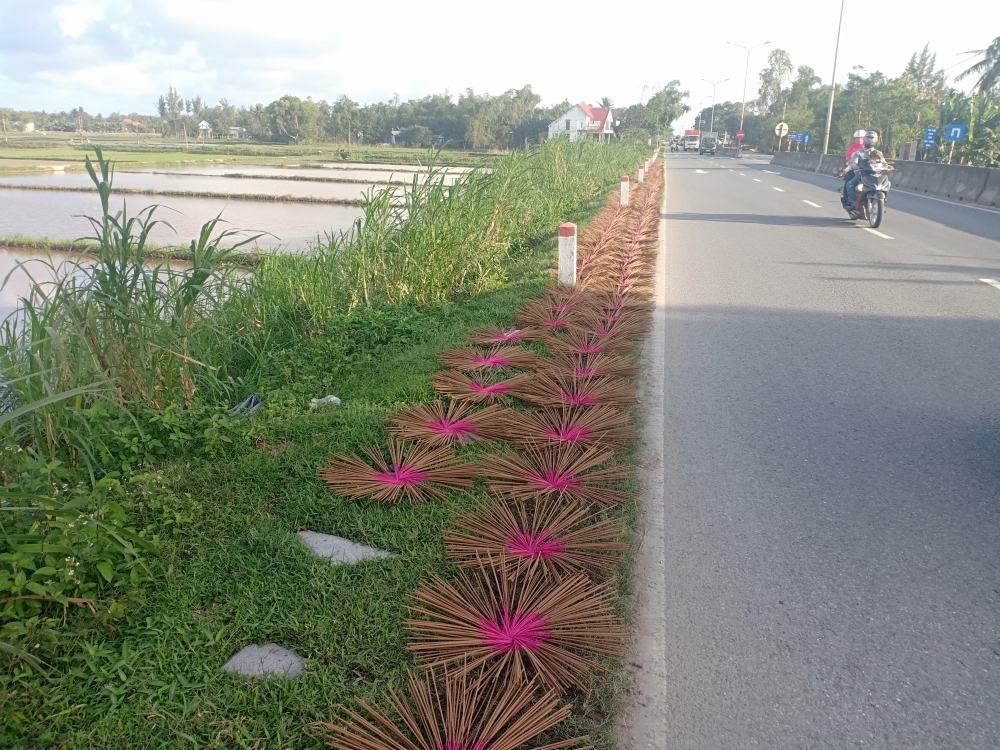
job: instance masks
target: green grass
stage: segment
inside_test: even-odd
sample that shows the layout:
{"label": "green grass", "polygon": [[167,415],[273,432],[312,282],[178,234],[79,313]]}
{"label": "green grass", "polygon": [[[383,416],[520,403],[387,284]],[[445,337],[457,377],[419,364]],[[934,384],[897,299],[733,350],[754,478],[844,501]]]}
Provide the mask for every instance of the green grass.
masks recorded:
{"label": "green grass", "polygon": [[[390,351],[369,362],[335,365],[320,336],[293,356],[288,375],[274,374],[278,393],[254,424],[252,432],[221,460],[177,463],[164,467],[165,482],[177,498],[171,510],[198,520],[181,528],[152,562],[155,583],[142,588],[143,604],[128,604],[129,614],[115,625],[112,638],[86,638],[70,646],[56,685],[37,684],[34,698],[57,701],[35,707],[43,716],[80,706],[56,720],[26,729],[33,734],[53,727],[56,736],[35,735],[36,743],[69,738],[69,747],[154,748],[174,728],[208,745],[224,725],[245,741],[267,738],[265,747],[314,746],[302,733],[302,726],[328,717],[329,706],[359,693],[370,696],[412,663],[405,650],[401,602],[427,569],[444,570],[440,532],[460,500],[394,507],[341,500],[324,489],[315,472],[328,456],[376,442],[385,435],[379,421],[402,403],[427,400],[438,351],[459,341],[461,334],[475,326],[507,321],[514,306],[540,284],[517,286],[436,315],[435,333],[422,342]],[[297,681],[271,680],[263,684],[220,673],[219,666],[243,645],[275,641],[310,659],[307,674]],[[312,557],[293,536],[299,526],[367,542],[400,553],[400,559],[335,568]],[[308,396],[339,394],[345,405],[316,414],[307,411]],[[101,650],[88,664],[80,664],[81,648],[88,640]],[[166,746],[185,746],[177,735]],[[112,667],[122,661],[125,680]],[[149,721],[155,712],[169,718]]]}
{"label": "green grass", "polygon": [[[407,341],[369,350],[367,358],[345,360],[341,344],[318,334],[286,356],[268,376],[272,394],[262,411],[219,459],[174,461],[162,466],[157,480],[142,479],[157,490],[172,515],[184,518],[150,561],[154,579],[125,597],[125,615],[95,631],[88,615],[78,614],[68,624],[82,632],[65,642],[51,662],[57,677],[6,680],[5,727],[0,743],[4,747],[126,748],[205,747],[317,748],[323,744],[302,729],[330,717],[330,707],[359,695],[373,699],[387,684],[398,685],[412,661],[406,649],[403,600],[428,571],[449,572],[440,537],[449,518],[471,500],[457,493],[444,502],[390,506],[341,499],[324,489],[315,472],[329,456],[384,440],[381,420],[402,405],[432,399],[431,375],[440,367],[435,357],[473,328],[509,322],[516,307],[543,288],[555,246],[546,241],[521,268],[522,281],[465,302],[410,313],[417,325]],[[301,679],[252,681],[218,671],[231,654],[249,643],[279,642],[309,660]],[[399,553],[400,558],[335,568],[314,558],[294,538],[299,527],[340,535]],[[597,731],[614,702],[614,691],[590,698],[590,724],[577,717],[566,729]],[[344,405],[310,413],[307,399],[329,393],[340,395]],[[139,526],[158,523],[165,510],[137,505],[131,509]]]}
{"label": "green grass", "polygon": [[[531,189],[554,200],[503,199],[512,210],[495,242],[498,250],[474,295],[441,263],[470,252],[454,236],[463,217],[482,221],[481,199],[469,211],[463,205],[391,230],[410,241],[388,245],[407,255],[377,261],[400,264],[412,289],[382,288],[369,304],[345,303],[335,282],[344,262],[358,263],[351,272],[372,273],[364,258],[345,261],[335,252],[309,259],[271,259],[242,284],[227,287],[220,305],[200,308],[207,337],[191,344],[199,358],[225,363],[234,380],[201,389],[191,411],[121,402],[122,412],[84,410],[64,393],[40,399],[35,421],[17,437],[26,450],[69,460],[88,451],[101,458],[99,469],[123,488],[116,501],[125,523],[154,546],[143,554],[149,573],[145,579],[131,557],[118,565],[98,596],[98,614],[74,607],[64,615],[58,606],[22,611],[7,601],[3,637],[46,660],[48,677],[11,658],[0,678],[0,747],[121,748],[201,747],[314,748],[322,745],[307,729],[356,695],[373,697],[411,666],[402,625],[404,598],[428,571],[448,572],[440,535],[449,518],[472,500],[456,493],[443,502],[386,506],[343,500],[324,489],[315,472],[330,456],[384,441],[382,419],[405,404],[429,401],[438,354],[475,327],[508,323],[523,300],[542,291],[555,259],[554,225],[563,219],[584,223],[601,205],[627,151],[585,170],[556,150],[550,167],[531,178]],[[137,352],[154,358],[153,396],[179,398],[178,361],[148,334],[170,320],[153,310],[137,332],[114,318],[137,299],[110,282],[97,288],[106,312],[69,315],[99,331],[113,349],[142,334]],[[220,672],[221,664],[244,645],[273,641],[294,649],[309,661],[301,679],[250,681]],[[315,560],[294,538],[298,527],[340,535],[394,551],[401,557],[340,568]],[[609,721],[621,696],[622,677],[613,669],[560,732],[591,733],[600,747],[611,747]],[[225,418],[226,407],[251,390],[264,394],[266,406],[249,422]],[[77,353],[62,351],[44,373],[78,374]],[[79,433],[79,453],[69,452],[45,414]],[[39,469],[8,453],[0,454],[0,466],[16,477]],[[455,256],[420,255],[425,276],[410,269],[414,242],[425,252],[442,246]],[[333,393],[343,405],[310,412],[308,399]],[[627,618],[628,572],[620,578],[619,607]],[[417,293],[424,278],[444,285],[425,299]],[[118,268],[111,255],[98,266],[106,275]],[[82,465],[60,469],[81,482]],[[122,258],[135,249],[119,237]],[[149,305],[175,304],[170,295]],[[511,176],[525,176],[516,160]],[[197,330],[184,322],[178,335]],[[620,511],[634,521],[633,506]]]}
{"label": "green grass", "polygon": [[[123,166],[222,163],[266,164],[336,162],[363,162],[408,165],[427,165],[430,153],[427,149],[377,145],[318,144],[314,146],[301,146],[257,143],[245,141],[213,141],[203,145],[192,140],[188,146],[175,140],[145,139],[142,144],[131,143],[119,134],[89,135],[90,144],[80,144],[80,135],[62,133],[49,136],[34,135],[13,137],[6,144],[0,141],[0,170],[5,159],[34,160],[41,165],[51,162],[75,163],[82,167],[85,156],[94,153],[93,146],[102,146],[106,156]],[[497,155],[490,153],[444,149],[433,158],[439,165],[478,166],[489,164]],[[76,145],[68,144],[71,136]]]}

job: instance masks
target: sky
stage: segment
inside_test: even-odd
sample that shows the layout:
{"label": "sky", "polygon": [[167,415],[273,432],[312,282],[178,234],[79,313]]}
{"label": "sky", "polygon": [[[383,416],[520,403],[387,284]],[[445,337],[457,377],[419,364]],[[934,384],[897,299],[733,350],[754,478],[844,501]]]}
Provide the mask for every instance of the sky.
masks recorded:
{"label": "sky", "polygon": [[[530,84],[547,105],[564,100],[594,102],[607,95],[620,107],[635,103],[675,78],[690,95],[691,114],[677,125],[693,121],[694,111],[710,103],[715,80],[717,101],[741,101],[747,54],[727,41],[748,46],[770,41],[750,55],[748,98],[756,96],[757,76],[771,49],[785,48],[794,65],[809,65],[827,83],[833,64],[840,0],[765,4],[718,0],[709,4],[643,0],[616,3],[510,0],[497,4],[452,0],[381,0],[377,2],[217,0],[0,0],[0,107],[55,111],[81,106],[91,113],[153,113],[158,96],[172,84],[185,99],[197,96],[212,104],[225,97],[231,104],[267,103],[286,93],[331,101],[344,93],[362,104],[398,95],[407,100],[446,90],[455,95],[468,88],[491,95]],[[897,76],[913,53],[928,43],[951,78],[965,68],[965,51],[985,48],[1000,32],[1000,0],[971,0],[951,6],[938,0],[846,0],[836,80],[842,83],[856,66]]]}

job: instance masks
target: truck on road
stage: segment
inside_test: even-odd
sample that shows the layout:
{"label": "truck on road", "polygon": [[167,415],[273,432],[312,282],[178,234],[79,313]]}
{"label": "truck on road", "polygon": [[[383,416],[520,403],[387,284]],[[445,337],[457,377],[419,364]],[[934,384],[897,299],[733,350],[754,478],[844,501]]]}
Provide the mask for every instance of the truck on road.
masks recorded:
{"label": "truck on road", "polygon": [[683,149],[685,152],[690,151],[695,151],[699,149],[700,135],[700,130],[685,130],[683,140]]}
{"label": "truck on road", "polygon": [[699,154],[709,153],[715,155],[718,141],[718,134],[715,132],[706,132],[701,135],[699,150]]}

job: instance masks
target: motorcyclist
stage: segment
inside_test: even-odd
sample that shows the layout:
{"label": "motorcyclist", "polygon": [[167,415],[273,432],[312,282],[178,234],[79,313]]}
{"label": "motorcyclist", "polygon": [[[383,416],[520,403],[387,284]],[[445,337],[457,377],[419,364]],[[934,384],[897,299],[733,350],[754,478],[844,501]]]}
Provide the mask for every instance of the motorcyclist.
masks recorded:
{"label": "motorcyclist", "polygon": [[844,182],[842,188],[842,201],[846,203],[846,199],[847,183],[854,177],[854,173],[850,168],[851,159],[856,152],[864,148],[863,139],[866,133],[866,130],[858,130],[853,133],[853,140],[846,152],[845,164],[843,168],[843,172]]}
{"label": "motorcyclist", "polygon": [[855,174],[846,185],[846,195],[848,204],[853,207],[857,198],[857,188],[862,182],[862,169],[870,163],[880,162],[887,163],[883,154],[875,148],[879,137],[875,131],[868,131],[863,138],[863,148],[854,153],[849,164],[849,169]]}

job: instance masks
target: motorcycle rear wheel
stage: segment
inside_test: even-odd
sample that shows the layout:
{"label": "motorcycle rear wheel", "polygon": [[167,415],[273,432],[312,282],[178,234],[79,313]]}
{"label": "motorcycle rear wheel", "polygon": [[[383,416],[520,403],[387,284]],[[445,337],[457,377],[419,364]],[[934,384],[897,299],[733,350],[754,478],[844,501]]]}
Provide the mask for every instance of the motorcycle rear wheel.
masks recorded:
{"label": "motorcycle rear wheel", "polygon": [[876,229],[880,226],[884,215],[884,198],[881,194],[875,193],[867,197],[867,217],[871,228]]}

